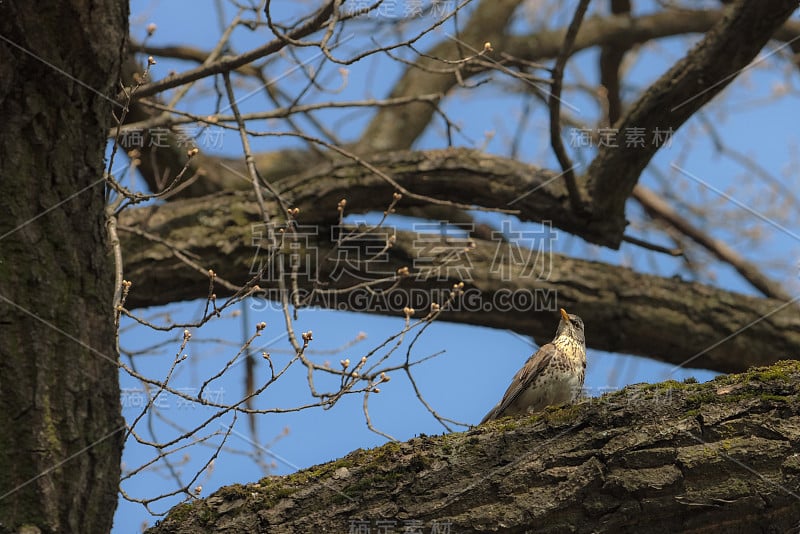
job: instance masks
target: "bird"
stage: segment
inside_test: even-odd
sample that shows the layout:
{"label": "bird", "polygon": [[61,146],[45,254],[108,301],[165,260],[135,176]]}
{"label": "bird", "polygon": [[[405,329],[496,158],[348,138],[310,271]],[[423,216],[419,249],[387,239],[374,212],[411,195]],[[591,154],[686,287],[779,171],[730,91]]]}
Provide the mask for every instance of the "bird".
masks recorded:
{"label": "bird", "polygon": [[582,389],[585,375],[586,359],[586,350],[583,320],[576,315],[569,314],[561,307],[561,318],[554,339],[537,350],[516,374],[501,400],[482,420],[480,424],[510,415],[540,411],[550,405],[574,402],[578,397]]}

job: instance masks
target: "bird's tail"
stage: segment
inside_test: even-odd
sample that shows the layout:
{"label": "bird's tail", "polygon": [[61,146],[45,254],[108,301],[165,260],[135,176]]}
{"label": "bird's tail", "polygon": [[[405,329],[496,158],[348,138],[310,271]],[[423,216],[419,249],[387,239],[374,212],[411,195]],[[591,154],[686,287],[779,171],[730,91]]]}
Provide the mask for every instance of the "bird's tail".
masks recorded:
{"label": "bird's tail", "polygon": [[480,422],[479,425],[495,419],[497,418],[497,411],[500,406],[499,402],[498,404],[489,411],[483,418]]}

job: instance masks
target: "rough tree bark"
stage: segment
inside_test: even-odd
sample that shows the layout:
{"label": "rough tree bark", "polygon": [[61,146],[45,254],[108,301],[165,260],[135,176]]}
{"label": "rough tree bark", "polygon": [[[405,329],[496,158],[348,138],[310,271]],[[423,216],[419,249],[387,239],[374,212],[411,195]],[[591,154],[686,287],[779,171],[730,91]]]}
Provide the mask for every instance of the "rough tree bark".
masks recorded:
{"label": "rough tree bark", "polygon": [[112,300],[114,273],[104,225],[104,151],[113,103],[106,95],[114,94],[127,35],[128,3],[112,0],[84,1],[36,3],[12,0],[0,3],[0,121],[4,132],[0,137],[0,399],[0,531],[73,532],[109,532],[116,506],[124,423],[121,416]]}
{"label": "rough tree bark", "polygon": [[507,418],[465,432],[433,437],[425,436],[364,451],[284,477],[271,476],[256,482],[222,488],[211,496],[175,507],[164,521],[147,531],[151,534],[267,532],[368,532],[350,528],[368,524],[375,533],[379,521],[389,521],[398,533],[412,520],[425,532],[447,524],[450,532],[665,532],[795,532],[800,523],[800,363],[788,360],[769,368],[756,368],[740,375],[723,376],[705,384],[670,382],[629,386],[619,392],[520,418]]}

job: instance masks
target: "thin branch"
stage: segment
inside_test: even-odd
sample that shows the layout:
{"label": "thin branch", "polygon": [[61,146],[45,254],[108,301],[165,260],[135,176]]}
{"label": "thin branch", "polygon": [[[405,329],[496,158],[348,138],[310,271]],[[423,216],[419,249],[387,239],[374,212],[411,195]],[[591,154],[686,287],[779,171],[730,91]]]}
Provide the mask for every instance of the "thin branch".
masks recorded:
{"label": "thin branch", "polygon": [[723,242],[715,239],[694,225],[674,210],[653,191],[641,185],[637,185],[634,189],[632,195],[645,209],[652,216],[668,224],[703,247],[720,260],[733,266],[740,275],[766,296],[779,299],[785,302],[792,300],[791,296],[784,291],[780,286],[761,273],[757,266],[749,262]]}
{"label": "thin branch", "polygon": [[630,243],[643,248],[672,256],[683,256],[683,250],[679,248],[673,248],[661,246],[626,234],[623,237],[623,241]]}
{"label": "thin branch", "polygon": [[553,80],[549,97],[550,143],[562,169],[564,179],[569,195],[572,208],[575,213],[581,213],[585,210],[574,172],[574,165],[567,153],[561,138],[560,127],[561,121],[560,116],[561,92],[565,65],[571,53],[575,39],[589,4],[590,0],[581,0],[575,12],[572,20],[567,30],[561,50],[552,72]]}
{"label": "thin branch", "polygon": [[[258,48],[234,57],[223,57],[212,63],[195,68],[180,74],[170,76],[158,82],[153,82],[142,87],[133,97],[137,99],[155,95],[162,92],[212,75],[229,72],[245,65],[257,59],[277,52],[284,48],[288,43],[284,40],[277,38]],[[319,9],[315,16],[303,25],[291,31],[288,35],[295,39],[307,36],[317,31],[324,26],[331,15],[334,1],[330,1],[326,5]]]}

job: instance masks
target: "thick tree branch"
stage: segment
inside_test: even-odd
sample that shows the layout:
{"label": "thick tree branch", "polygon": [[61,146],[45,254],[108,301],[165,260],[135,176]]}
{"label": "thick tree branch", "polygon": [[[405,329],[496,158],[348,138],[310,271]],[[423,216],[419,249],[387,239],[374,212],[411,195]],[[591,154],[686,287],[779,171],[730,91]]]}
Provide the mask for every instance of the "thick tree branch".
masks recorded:
{"label": "thick tree branch", "polygon": [[[596,349],[648,356],[675,364],[723,371],[740,370],[752,365],[769,363],[787,355],[800,353],[800,319],[792,307],[775,300],[749,297],[695,283],[637,273],[630,269],[550,254],[548,246],[517,261],[523,251],[499,238],[491,240],[473,239],[474,248],[442,271],[445,275],[417,281],[415,263],[426,254],[416,235],[399,232],[380,272],[391,275],[404,266],[412,272],[401,284],[402,294],[421,300],[401,302],[394,307],[361,291],[350,295],[311,299],[314,305],[401,315],[405,304],[427,313],[431,302],[441,302],[442,291],[464,279],[467,292],[458,310],[443,314],[443,320],[510,329],[544,342],[552,333],[552,311],[561,305],[585,318],[588,345]],[[172,202],[168,205],[131,210],[120,217],[120,226],[134,226],[161,237],[188,255],[195,254],[220,276],[239,285],[250,279],[253,265],[267,256],[252,244],[261,217],[255,202],[248,194],[238,193]],[[127,262],[125,276],[134,283],[127,301],[132,308],[206,297],[209,280],[175,256],[168,246],[122,232],[121,237]],[[301,259],[316,265],[311,277],[298,280],[306,293],[312,289],[314,280],[327,284],[324,289],[345,288],[374,275],[365,274],[337,277],[332,273],[342,266],[335,261],[321,261],[331,253],[331,226],[335,222],[307,219],[313,211],[311,195],[302,201],[298,223],[310,226]],[[346,192],[317,183],[324,205]],[[259,280],[265,298],[278,298],[270,280]],[[763,353],[764,339],[770,339],[771,352]],[[218,298],[231,293],[218,288]]]}
{"label": "thick tree branch", "polygon": [[[511,211],[524,220],[545,221],[594,243],[604,244],[613,241],[613,236],[597,234],[594,226],[587,226],[585,221],[570,210],[568,193],[558,174],[535,166],[469,149],[450,149],[425,151],[402,151],[380,154],[364,161],[389,175],[397,184],[416,194],[496,210]],[[315,223],[336,221],[336,203],[346,197],[351,208],[359,211],[382,210],[396,189],[359,162],[337,156],[336,161],[321,164],[300,175],[274,179],[275,186],[293,206],[299,207],[304,217],[310,217]],[[235,167],[226,165],[220,161],[216,164],[224,167],[227,182],[247,185],[247,178],[240,162]],[[403,198],[402,208],[429,206],[428,201]],[[262,164],[270,164],[264,155],[255,159],[260,174],[264,175]],[[331,206],[329,213],[320,206]],[[198,171],[207,172],[202,165]]]}
{"label": "thick tree branch", "polygon": [[736,375],[720,377],[706,384],[661,383],[632,385],[619,392],[530,416],[504,419],[464,433],[416,438],[401,444],[392,443],[282,477],[266,477],[259,482],[222,488],[210,497],[177,506],[150,534],[269,532],[347,532],[361,521],[375,529],[376,521],[420,521],[427,532],[433,523],[447,524],[451,532],[565,532],[588,533],[647,532],[792,532],[800,520],[800,387],[800,367],[793,361]]}
{"label": "thick tree branch", "polygon": [[[752,60],[798,6],[797,0],[746,0],[736,4],[687,55],[647,89],[615,126],[621,131],[636,128],[652,136],[652,132],[676,130],[698,110],[723,90]],[[620,224],[618,214],[624,213],[624,206],[645,167],[663,143],[648,142],[641,146],[637,144],[620,144],[614,147],[602,146],[586,172],[588,189],[593,203],[593,220],[599,225],[606,226]],[[621,240],[625,225],[608,229]]]}

